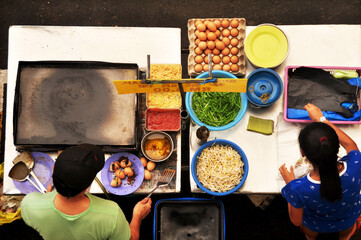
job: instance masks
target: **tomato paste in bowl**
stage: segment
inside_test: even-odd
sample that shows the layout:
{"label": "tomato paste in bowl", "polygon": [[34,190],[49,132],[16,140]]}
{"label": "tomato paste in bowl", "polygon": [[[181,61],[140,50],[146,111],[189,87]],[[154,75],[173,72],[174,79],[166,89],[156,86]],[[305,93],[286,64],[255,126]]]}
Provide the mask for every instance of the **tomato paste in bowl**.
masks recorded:
{"label": "tomato paste in bowl", "polygon": [[146,129],[149,131],[179,131],[180,129],[181,124],[180,111],[179,109],[166,109],[148,108],[146,111]]}

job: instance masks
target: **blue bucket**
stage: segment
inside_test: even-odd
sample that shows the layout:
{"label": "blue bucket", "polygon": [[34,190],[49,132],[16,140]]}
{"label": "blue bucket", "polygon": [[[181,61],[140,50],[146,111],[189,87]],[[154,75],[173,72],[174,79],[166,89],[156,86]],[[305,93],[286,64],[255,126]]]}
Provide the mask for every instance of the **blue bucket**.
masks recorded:
{"label": "blue bucket", "polygon": [[[248,104],[248,101],[246,93],[240,93],[241,97],[241,105],[242,107],[239,112],[236,116],[234,120],[226,125],[217,127],[213,126],[210,126],[200,121],[196,116],[192,108],[192,100],[193,92],[187,92],[186,95],[185,100],[186,108],[191,118],[194,122],[200,126],[206,126],[209,130],[218,131],[225,130],[230,128],[237,124],[243,117],[246,112]],[[231,73],[225,71],[219,70],[213,70],[212,73],[213,77],[222,78],[233,78],[237,79],[238,78]],[[205,72],[196,77],[198,78],[197,79],[201,78],[205,78],[209,77],[209,72]]]}

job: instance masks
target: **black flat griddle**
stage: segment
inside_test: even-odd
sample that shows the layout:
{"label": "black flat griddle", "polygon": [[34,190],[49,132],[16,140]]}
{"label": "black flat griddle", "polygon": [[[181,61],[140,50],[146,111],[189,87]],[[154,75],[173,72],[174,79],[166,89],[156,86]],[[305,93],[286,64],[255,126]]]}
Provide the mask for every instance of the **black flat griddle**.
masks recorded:
{"label": "black flat griddle", "polygon": [[137,148],[137,94],[118,95],[112,80],[121,80],[138,79],[138,66],[134,64],[124,64],[100,62],[67,62],[19,62],[18,73],[15,92],[14,111],[14,143],[18,150],[30,150],[38,149],[45,150],[60,149],[82,143],[89,143],[102,146],[110,151],[120,149],[131,150]]}

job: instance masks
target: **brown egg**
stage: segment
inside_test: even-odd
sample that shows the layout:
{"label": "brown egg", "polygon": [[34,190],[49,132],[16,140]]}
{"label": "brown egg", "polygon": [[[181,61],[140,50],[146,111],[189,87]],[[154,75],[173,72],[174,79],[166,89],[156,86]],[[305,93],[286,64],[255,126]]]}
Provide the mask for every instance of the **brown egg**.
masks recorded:
{"label": "brown egg", "polygon": [[206,71],[204,72],[209,71],[209,65],[207,64],[206,63],[203,67],[203,71]]}
{"label": "brown egg", "polygon": [[197,55],[196,57],[195,55],[194,61],[197,63],[202,63],[203,61],[203,57],[201,55]]}
{"label": "brown egg", "polygon": [[233,19],[230,24],[232,26],[230,27],[236,28],[240,25],[239,24],[238,20],[234,19]]}
{"label": "brown egg", "polygon": [[219,64],[215,64],[213,68],[213,70],[222,70],[222,66]]}
{"label": "brown egg", "polygon": [[118,187],[121,183],[121,179],[120,179],[117,177],[116,177],[113,179],[112,180],[110,184],[112,187]]}
{"label": "brown egg", "polygon": [[197,29],[195,32],[195,36],[198,37],[199,33],[199,31]]}
{"label": "brown egg", "polygon": [[230,31],[228,29],[224,29],[222,32],[222,36],[224,37],[228,37],[230,35]]}
{"label": "brown egg", "polygon": [[[195,53],[199,55],[202,54],[203,51],[198,47],[195,48]],[[198,43],[198,45],[199,45],[199,44]]]}
{"label": "brown egg", "polygon": [[207,25],[207,27],[210,31],[214,32],[218,29],[217,28],[214,22],[209,22]]}
{"label": "brown egg", "polygon": [[216,45],[214,41],[208,41],[207,46],[208,48],[212,50],[213,49],[217,46]]}
{"label": "brown egg", "polygon": [[197,25],[197,30],[201,31],[199,32],[204,32],[206,29],[206,25],[202,23],[201,23]]}
{"label": "brown egg", "polygon": [[228,37],[224,37],[222,40],[222,42],[226,45],[224,46],[228,46],[230,43],[230,39]]}
{"label": "brown egg", "polygon": [[232,38],[230,43],[231,43],[232,46],[237,46],[239,42],[237,38]]}
{"label": "brown egg", "polygon": [[201,32],[198,34],[198,38],[202,41],[203,41],[207,40],[207,36],[205,32]]}
{"label": "brown egg", "polygon": [[219,55],[220,54],[220,50],[216,48],[214,49],[213,49],[212,53],[215,55]]}
{"label": "brown egg", "polygon": [[150,180],[152,175],[151,174],[148,170],[144,170],[144,179],[146,180]]}
{"label": "brown egg", "polygon": [[220,41],[216,43],[216,48],[221,51],[222,50],[225,48],[225,44],[222,42],[224,41]]}
{"label": "brown egg", "polygon": [[147,163],[147,170],[150,171],[154,170],[154,169],[156,165],[154,162],[150,161]]}
{"label": "brown egg", "polygon": [[195,72],[201,72],[203,68],[201,64],[196,64],[194,67]]}
{"label": "brown egg", "polygon": [[132,168],[128,167],[124,168],[124,174],[128,176],[128,177],[132,177],[134,174],[134,172]]}
{"label": "brown egg", "polygon": [[145,157],[141,157],[140,160],[142,163],[143,167],[146,167],[147,165],[147,161]]}
{"label": "brown egg", "polygon": [[232,64],[231,67],[231,71],[236,72],[240,69],[239,68],[237,64]]}
{"label": "brown egg", "polygon": [[122,161],[121,159],[120,166],[123,168],[129,167],[133,164],[132,163],[131,161],[127,159],[123,159]]}
{"label": "brown egg", "polygon": [[114,172],[119,169],[120,169],[120,163],[117,161],[114,162],[110,164],[110,169],[108,169],[112,172]]}
{"label": "brown egg", "polygon": [[231,59],[229,56],[225,56],[222,58],[222,62],[225,64],[226,64],[230,63]]}
{"label": "brown egg", "polygon": [[210,49],[205,49],[204,52],[207,57],[209,53],[212,53],[212,50]]}
{"label": "brown egg", "polygon": [[215,56],[212,58],[212,62],[216,64],[219,64],[221,62],[221,58],[219,56]]}
{"label": "brown egg", "polygon": [[198,46],[200,49],[201,50],[205,50],[207,47],[207,43],[205,41],[201,41],[198,45]]}
{"label": "brown egg", "polygon": [[225,56],[229,55],[230,51],[229,48],[225,48],[222,50],[222,54]]}
{"label": "brown egg", "polygon": [[220,30],[216,30],[215,35],[216,33],[216,37],[220,37],[221,33]]}
{"label": "brown egg", "polygon": [[233,30],[232,28],[230,32],[233,37],[234,37],[238,36],[239,32],[236,28],[233,28]]}
{"label": "brown egg", "polygon": [[227,64],[228,65],[223,65],[222,69],[223,71],[227,71],[227,72],[231,70],[231,67]]}
{"label": "brown egg", "polygon": [[195,27],[196,27],[200,24],[202,24],[202,21],[201,20],[197,20],[196,22],[195,20]]}
{"label": "brown egg", "polygon": [[125,178],[125,174],[122,170],[118,170],[115,172],[115,176],[121,179],[124,179]]}
{"label": "brown egg", "polygon": [[214,23],[218,29],[219,28],[221,27],[221,21],[219,20],[215,20]]}
{"label": "brown egg", "polygon": [[209,60],[208,55],[204,57],[204,61],[207,65],[209,62],[208,63]]}
{"label": "brown egg", "polygon": [[222,27],[227,28],[229,25],[229,21],[227,20],[223,20],[221,23]]}
{"label": "brown egg", "polygon": [[210,32],[209,34],[208,32],[207,39],[213,41],[217,39],[216,33],[212,32]]}
{"label": "brown egg", "polygon": [[231,58],[231,62],[234,63],[238,63],[239,60],[237,56],[232,56]]}
{"label": "brown egg", "polygon": [[232,47],[230,52],[231,52],[232,55],[237,55],[239,50],[238,49],[237,47]]}

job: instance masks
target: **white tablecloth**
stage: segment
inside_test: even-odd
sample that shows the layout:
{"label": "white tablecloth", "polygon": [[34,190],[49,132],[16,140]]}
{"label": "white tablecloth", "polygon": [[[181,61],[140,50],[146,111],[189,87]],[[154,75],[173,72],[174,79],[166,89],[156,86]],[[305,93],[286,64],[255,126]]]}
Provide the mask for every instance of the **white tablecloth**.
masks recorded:
{"label": "white tablecloth", "polygon": [[[299,128],[299,124],[284,123],[282,117],[278,118],[279,114],[283,112],[283,95],[278,101],[271,106],[266,108],[255,108],[249,106],[245,115],[241,121],[235,126],[225,131],[211,132],[210,140],[216,139],[226,139],[234,142],[240,146],[244,151],[247,157],[249,164],[249,171],[247,179],[242,188],[237,191],[237,193],[279,193],[284,184],[279,178],[278,168],[285,162],[288,163],[293,162],[295,158],[299,159],[299,151],[297,143],[297,135]],[[283,26],[279,26],[288,37],[290,50],[289,55],[285,62],[274,70],[284,79],[284,68],[287,66],[326,66],[361,67],[361,25],[307,25]],[[270,119],[274,120],[275,126],[275,133],[269,136],[247,131],[248,120],[250,115],[266,119]],[[361,125],[340,125],[340,128],[348,134],[355,140],[359,147],[361,147]],[[191,125],[190,130],[190,164],[193,156],[198,147],[195,142],[195,131],[199,126],[195,125]],[[282,145],[278,146],[278,138],[277,130],[280,125],[283,130],[288,127],[290,129],[281,133]],[[197,187],[190,172],[191,192],[203,192]],[[248,62],[246,72],[247,76],[255,69]],[[247,34],[251,32],[255,27],[249,25],[246,29]]]}
{"label": "white tablecloth", "polygon": [[[14,145],[13,134],[13,111],[15,86],[19,61],[100,61],[122,63],[134,63],[138,64],[139,68],[145,70],[147,66],[147,55],[151,54],[151,63],[166,64],[181,64],[181,31],[177,28],[163,28],[109,27],[74,27],[52,26],[12,26],[9,30],[8,80],[7,85],[6,127],[5,132],[4,181],[3,190],[5,194],[19,194],[20,192],[14,185],[8,174],[13,164],[12,161],[18,154]],[[178,154],[176,185],[174,192],[180,192],[180,177],[181,167],[180,154]],[[97,193],[102,192],[99,186],[94,182],[91,187],[90,192]],[[180,153],[180,140],[176,150]],[[56,152],[51,157],[55,158]],[[98,178],[101,179],[99,172]]]}

